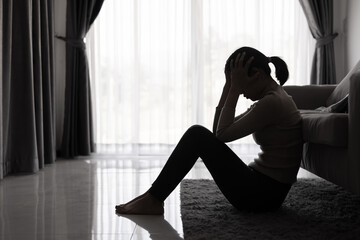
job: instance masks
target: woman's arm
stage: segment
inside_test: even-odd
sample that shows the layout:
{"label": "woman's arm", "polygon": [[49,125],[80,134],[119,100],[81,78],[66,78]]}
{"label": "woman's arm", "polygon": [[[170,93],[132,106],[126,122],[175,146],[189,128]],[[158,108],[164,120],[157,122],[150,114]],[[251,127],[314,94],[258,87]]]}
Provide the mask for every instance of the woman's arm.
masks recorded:
{"label": "woman's arm", "polygon": [[[233,87],[234,88],[230,88],[228,91],[227,95],[221,109],[217,108],[216,111],[217,119],[217,123],[216,127],[213,132],[218,136],[220,136],[223,131],[225,125],[227,127],[233,123],[235,118],[235,111],[237,103],[239,96],[239,92]],[[220,125],[219,122],[219,118],[220,120]],[[227,114],[224,113],[226,112]]]}
{"label": "woman's arm", "polygon": [[[257,73],[254,77],[248,77],[248,71],[250,64],[253,60],[252,56],[245,64],[243,64],[245,53],[237,56],[235,61],[232,60],[230,63],[231,75],[231,85],[224,103],[221,112],[219,112],[217,129],[216,134],[219,138],[225,141],[232,141],[238,136],[242,137],[250,133],[247,131],[241,131],[240,135],[229,134],[229,129],[231,132],[232,128],[229,126],[232,126],[234,122],[239,122],[239,120],[247,116],[251,112],[251,108],[245,113],[241,115],[241,118],[235,118],[235,111],[238,100],[241,93],[243,93],[244,87],[247,84],[254,78],[257,77]],[[247,117],[246,119],[251,121],[255,120]],[[252,113],[250,116],[254,116]]]}
{"label": "woman's arm", "polygon": [[225,71],[225,84],[223,88],[221,96],[215,112],[213,123],[213,133],[216,134],[217,126],[218,126],[218,122],[221,110],[222,109],[224,105],[229,91],[231,86],[231,76],[229,71]]}
{"label": "woman's arm", "polygon": [[234,119],[235,109],[230,107],[224,107],[220,114],[218,126],[217,130],[216,135],[219,139],[225,142],[229,142],[246,136],[253,133],[258,130],[275,123],[281,118],[281,104],[280,100],[273,96],[265,96],[254,105],[244,114],[239,118]]}
{"label": "woman's arm", "polygon": [[[216,134],[218,129],[218,122],[220,117],[221,109],[226,108],[232,109],[235,114],[235,110],[238,100],[239,96],[243,91],[244,86],[244,82],[248,82],[257,76],[250,78],[247,73],[250,65],[253,60],[252,56],[244,65],[243,63],[246,53],[242,53],[237,56],[235,61],[231,59],[230,66],[230,71],[225,73],[226,79],[226,83],[223,90],[218,106],[216,109],[213,125],[213,133]],[[234,115],[231,120],[233,123],[234,119]],[[227,121],[231,121],[228,118]]]}
{"label": "woman's arm", "polygon": [[229,91],[231,87],[231,83],[230,82],[226,82],[223,88],[223,89],[219,102],[217,106],[217,108],[220,108],[221,109],[224,105],[226,101]]}
{"label": "woman's arm", "polygon": [[230,82],[226,81],[225,85],[224,85],[222,93],[218,104],[216,108],[215,114],[213,122],[213,133],[216,134],[217,126],[218,126],[218,122],[221,110],[223,107],[225,103],[230,87]]}

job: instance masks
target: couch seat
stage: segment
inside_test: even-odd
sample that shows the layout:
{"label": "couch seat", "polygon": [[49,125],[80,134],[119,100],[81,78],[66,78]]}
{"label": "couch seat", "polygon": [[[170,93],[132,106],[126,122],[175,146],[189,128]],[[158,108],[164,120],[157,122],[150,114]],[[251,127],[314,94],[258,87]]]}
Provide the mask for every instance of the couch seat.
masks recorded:
{"label": "couch seat", "polygon": [[348,113],[335,113],[323,112],[315,110],[300,110],[303,119],[302,126],[303,138],[305,142],[310,142],[319,144],[323,144],[338,147],[346,147],[348,140]]}

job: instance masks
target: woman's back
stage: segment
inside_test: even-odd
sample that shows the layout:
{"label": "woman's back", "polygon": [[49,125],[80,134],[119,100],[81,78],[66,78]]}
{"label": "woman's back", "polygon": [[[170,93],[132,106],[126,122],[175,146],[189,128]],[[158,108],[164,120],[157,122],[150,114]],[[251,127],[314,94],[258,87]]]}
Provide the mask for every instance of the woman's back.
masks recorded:
{"label": "woman's back", "polygon": [[[272,122],[265,127],[256,131],[253,135],[255,142],[260,146],[262,151],[250,166],[260,172],[284,183],[292,183],[296,181],[296,176],[300,165],[302,150],[302,139],[301,116],[294,103],[291,97],[286,94],[282,87],[279,86],[276,90],[270,92],[254,106],[254,111],[262,111],[263,107],[271,108],[273,112],[266,120]],[[268,103],[263,104],[264,100]]]}

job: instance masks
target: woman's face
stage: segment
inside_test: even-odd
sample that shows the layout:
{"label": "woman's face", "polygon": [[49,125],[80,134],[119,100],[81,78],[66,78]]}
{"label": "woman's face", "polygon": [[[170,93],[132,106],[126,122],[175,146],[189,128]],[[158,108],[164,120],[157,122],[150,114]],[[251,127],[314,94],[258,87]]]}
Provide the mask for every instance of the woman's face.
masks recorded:
{"label": "woman's face", "polygon": [[261,95],[265,86],[266,86],[266,82],[264,78],[266,77],[265,73],[263,70],[255,68],[253,68],[250,73],[250,76],[259,72],[259,73],[258,77],[257,77],[250,82],[246,83],[243,83],[244,88],[243,93],[244,97],[245,97],[252,100],[253,101],[259,100],[261,97]]}

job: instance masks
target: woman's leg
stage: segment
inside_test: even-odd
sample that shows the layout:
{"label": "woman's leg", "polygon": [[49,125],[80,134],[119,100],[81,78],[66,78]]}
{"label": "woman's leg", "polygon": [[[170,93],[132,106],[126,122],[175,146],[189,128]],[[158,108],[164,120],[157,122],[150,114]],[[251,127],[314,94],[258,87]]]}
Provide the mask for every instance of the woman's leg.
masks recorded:
{"label": "woman's leg", "polygon": [[164,167],[148,192],[142,197],[136,199],[124,205],[117,206],[117,212],[122,213],[140,213],[145,210],[145,204],[149,202],[154,202],[154,197],[160,203],[164,201],[191,169],[199,157],[203,160],[218,186],[228,200],[237,208],[244,208],[245,205],[252,205],[255,200],[258,199],[263,180],[254,171],[244,164],[230,148],[224,143],[217,139],[213,133],[201,126],[192,126],[185,133],[172,153]]}
{"label": "woman's leg", "polygon": [[[152,202],[157,205],[155,199],[161,204],[190,170],[195,163],[199,156],[195,148],[196,148],[195,144],[198,140],[196,137],[197,134],[195,129],[199,128],[199,126],[193,126],[186,131],[175,148],[161,172],[148,191],[127,203],[116,206],[116,212],[124,214],[128,213],[131,214],[138,214],[147,213],[145,208],[149,208],[152,206],[145,206],[148,202]],[[157,206],[154,207],[158,209],[160,215],[162,211]]]}
{"label": "woman's leg", "polygon": [[177,145],[158,177],[148,191],[160,201],[164,201],[191,169],[199,157],[201,158],[221,191],[231,204],[239,209],[262,210],[266,210],[279,207],[285,198],[290,186],[278,182],[248,167],[225,143],[221,141],[209,130],[201,126],[196,125],[189,128]]}
{"label": "woman's leg", "polygon": [[[203,127],[195,125],[189,128],[182,137],[157,178],[152,185],[148,192],[134,199],[127,203],[116,206],[117,213],[126,214],[157,214],[153,212],[149,213],[146,208],[156,208],[160,215],[162,211],[159,208],[154,199],[158,200],[158,203],[162,203],[181,181],[191,169],[200,156],[199,153],[205,151],[202,149],[212,149],[215,147],[210,145],[210,141],[206,138],[217,139],[216,144],[227,146],[224,143],[219,141],[210,131]],[[149,202],[155,203],[155,207],[148,205]],[[219,153],[217,154],[220,156],[223,154]],[[234,152],[233,155],[237,158]]]}
{"label": "woman's leg", "polygon": [[215,181],[224,194],[229,196],[233,192],[237,191],[236,187],[239,183],[241,179],[247,179],[251,178],[252,172],[226,144],[218,139],[216,137],[211,131],[201,126],[196,125],[191,127],[187,130],[170,156],[167,162],[160,173],[158,177],[154,182],[149,190],[151,194],[161,201],[164,201],[168,196],[176,187],[191,169],[199,157],[202,159]]}

